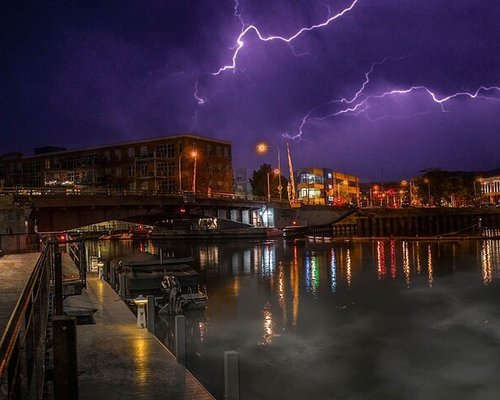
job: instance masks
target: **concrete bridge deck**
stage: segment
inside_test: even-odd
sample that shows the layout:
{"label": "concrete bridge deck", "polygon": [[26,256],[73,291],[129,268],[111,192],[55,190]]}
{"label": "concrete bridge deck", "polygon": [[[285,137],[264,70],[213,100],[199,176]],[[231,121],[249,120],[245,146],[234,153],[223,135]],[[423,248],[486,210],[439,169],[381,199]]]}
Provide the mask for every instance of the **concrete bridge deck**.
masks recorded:
{"label": "concrete bridge deck", "polygon": [[108,399],[169,399],[173,400],[190,399],[214,399],[206,390],[184,367],[177,363],[174,357],[159,340],[145,329],[138,329],[134,315],[107,283],[90,276],[87,282],[86,298],[81,299],[86,303],[86,307],[99,309],[94,316],[96,324],[92,325],[78,325],[77,330],[78,362],[79,368],[79,392],[81,400]]}

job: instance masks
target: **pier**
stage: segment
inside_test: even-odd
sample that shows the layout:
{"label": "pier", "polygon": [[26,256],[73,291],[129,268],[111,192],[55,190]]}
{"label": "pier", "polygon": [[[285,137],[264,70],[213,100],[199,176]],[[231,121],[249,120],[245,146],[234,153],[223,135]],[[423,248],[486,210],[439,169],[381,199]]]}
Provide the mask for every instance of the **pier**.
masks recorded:
{"label": "pier", "polygon": [[84,304],[88,307],[94,307],[98,309],[94,316],[95,324],[77,326],[80,399],[92,400],[97,398],[118,399],[158,399],[162,398],[176,400],[186,399],[207,400],[214,399],[183,365],[177,363],[175,357],[157,338],[146,329],[138,329],[134,315],[105,281],[97,279],[95,276],[88,279]]}
{"label": "pier", "polygon": [[[107,282],[97,278],[96,274],[79,278],[86,287],[81,295],[69,296],[64,284],[63,277],[75,279],[79,268],[68,266],[70,259],[66,253],[61,256],[59,243],[49,243],[42,253],[13,254],[0,257],[0,327],[1,331],[0,352],[0,399],[24,398],[41,399],[64,399],[68,398],[91,399],[101,398],[114,399],[149,399],[166,398],[176,400],[209,400],[214,398],[154,335],[147,330],[138,328],[135,316]],[[76,319],[68,315],[76,315],[86,310],[93,315],[86,324],[76,325]],[[64,314],[60,311],[62,303]],[[62,302],[64,292],[66,299]]]}

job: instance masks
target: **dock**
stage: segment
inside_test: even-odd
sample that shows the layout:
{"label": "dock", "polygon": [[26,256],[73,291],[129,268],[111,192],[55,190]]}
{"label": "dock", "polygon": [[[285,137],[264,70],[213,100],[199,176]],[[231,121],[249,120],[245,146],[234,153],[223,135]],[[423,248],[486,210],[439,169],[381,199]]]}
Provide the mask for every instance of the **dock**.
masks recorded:
{"label": "dock", "polygon": [[77,340],[79,375],[79,388],[80,400],[93,400],[101,398],[123,400],[130,399],[213,400],[214,398],[194,377],[191,373],[178,363],[172,353],[152,334],[145,329],[138,329],[135,316],[108,284],[94,276],[88,276],[86,294],[79,299],[81,307],[85,306],[97,310],[94,315],[95,324],[77,325]]}
{"label": "dock", "polygon": [[0,257],[0,336],[4,334],[8,322],[27,282],[34,269],[37,261],[41,253],[25,253],[23,254],[8,254]]}

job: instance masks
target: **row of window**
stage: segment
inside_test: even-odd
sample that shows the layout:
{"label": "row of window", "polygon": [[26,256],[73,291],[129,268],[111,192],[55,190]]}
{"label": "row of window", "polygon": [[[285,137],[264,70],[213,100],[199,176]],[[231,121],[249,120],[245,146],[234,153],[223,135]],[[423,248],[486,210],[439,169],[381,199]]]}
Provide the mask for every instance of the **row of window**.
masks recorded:
{"label": "row of window", "polygon": [[500,192],[500,180],[497,181],[487,182],[482,183],[482,189],[483,193],[496,193]]}

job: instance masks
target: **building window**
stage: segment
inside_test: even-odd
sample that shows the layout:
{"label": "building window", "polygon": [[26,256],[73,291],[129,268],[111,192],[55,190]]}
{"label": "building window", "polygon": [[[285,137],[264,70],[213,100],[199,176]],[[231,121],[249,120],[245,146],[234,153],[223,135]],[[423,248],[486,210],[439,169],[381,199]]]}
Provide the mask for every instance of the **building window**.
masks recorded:
{"label": "building window", "polygon": [[212,154],[212,146],[211,144],[207,144],[206,147],[206,151],[208,156],[211,156]]}
{"label": "building window", "polygon": [[140,151],[141,156],[146,156],[147,154],[147,146],[141,146]]}
{"label": "building window", "polygon": [[222,150],[220,146],[216,146],[216,155],[217,157],[221,157],[222,154]]}
{"label": "building window", "polygon": [[225,158],[229,158],[229,149],[228,147],[224,147],[224,156]]}
{"label": "building window", "polygon": [[183,142],[178,142],[178,153],[179,155],[182,154],[183,150]]}
{"label": "building window", "polygon": [[116,149],[115,152],[115,157],[117,161],[121,161],[121,151],[120,149]]}
{"label": "building window", "polygon": [[44,162],[45,160],[44,164],[45,164],[44,168],[46,169],[50,169],[50,164],[51,166],[50,159],[45,159]]}
{"label": "building window", "polygon": [[130,165],[128,168],[128,175],[129,177],[133,177],[135,174],[135,170],[134,165]]}
{"label": "building window", "polygon": [[146,164],[141,164],[140,169],[140,175],[143,176],[143,177],[148,175],[148,165]]}
{"label": "building window", "polygon": [[109,149],[108,151],[107,149],[104,154],[105,158],[107,162],[110,162],[111,158]]}
{"label": "building window", "polygon": [[115,177],[117,178],[121,178],[122,176],[122,169],[121,167],[117,167],[115,170]]}
{"label": "building window", "polygon": [[135,156],[135,149],[133,147],[129,147],[128,150],[128,157],[130,158],[134,158]]}
{"label": "building window", "polygon": [[172,159],[175,155],[175,148],[173,143],[169,143],[167,144],[160,144],[156,146],[156,148],[157,156],[163,158],[167,157]]}
{"label": "building window", "polygon": [[171,177],[175,176],[176,170],[176,163],[174,162],[168,162],[166,166],[167,167],[166,172],[166,176]]}

